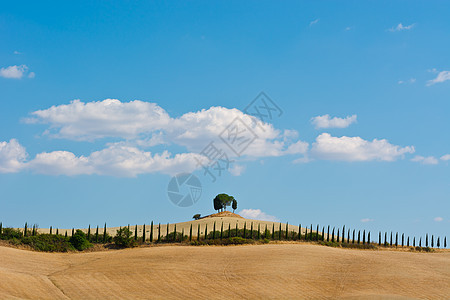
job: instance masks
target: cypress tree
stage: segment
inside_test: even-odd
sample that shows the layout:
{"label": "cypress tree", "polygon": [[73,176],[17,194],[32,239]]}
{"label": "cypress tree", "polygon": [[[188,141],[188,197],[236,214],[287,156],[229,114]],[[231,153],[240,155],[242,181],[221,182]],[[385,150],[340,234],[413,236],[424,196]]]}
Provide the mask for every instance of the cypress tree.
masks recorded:
{"label": "cypress tree", "polygon": [[370,244],[371,243],[370,236],[370,230],[368,233],[367,243]]}
{"label": "cypress tree", "polygon": [[330,238],[329,240],[330,234],[330,227],[328,224],[327,235],[327,242],[329,242]]}
{"label": "cypress tree", "polygon": [[246,238],[246,222],[244,222],[243,233],[243,238]]}
{"label": "cypress tree", "polygon": [[260,229],[260,223],[258,223],[258,232],[257,239],[259,240],[261,236]]}
{"label": "cypress tree", "polygon": [[143,225],[143,231],[142,242],[145,243],[146,239],[146,233],[145,222]]}
{"label": "cypress tree", "polygon": [[154,242],[153,241],[153,221],[151,221],[150,236],[150,243]]}
{"label": "cypress tree", "polygon": [[275,230],[274,232],[274,224],[273,222],[272,235],[272,240],[276,239],[274,237]]}
{"label": "cypress tree", "polygon": [[391,230],[390,241],[390,245],[392,248],[393,242],[393,237],[392,232]]}
{"label": "cypress tree", "polygon": [[235,233],[236,238],[238,235],[238,221],[236,224]]}
{"label": "cypress tree", "polygon": [[56,235],[59,235],[59,229],[57,227],[56,231]]}
{"label": "cypress tree", "polygon": [[419,247],[423,247],[421,245],[421,236],[419,242]]}
{"label": "cypress tree", "polygon": [[416,244],[415,240],[415,237],[413,237],[413,246],[414,248]]}
{"label": "cypress tree", "polygon": [[339,227],[337,230],[337,241],[336,239],[337,243],[339,243],[340,240],[339,235]]}
{"label": "cypress tree", "polygon": [[428,247],[428,232],[426,235],[426,242],[425,246]]}
{"label": "cypress tree", "polygon": [[365,240],[366,242],[365,237],[366,237],[365,230],[363,230],[363,241],[362,239],[363,243],[364,244],[365,244]]}
{"label": "cypress tree", "polygon": [[305,240],[309,239],[308,238],[308,229],[306,225],[305,227]]}
{"label": "cypress tree", "polygon": [[65,232],[65,238],[67,238],[67,229]]}
{"label": "cypress tree", "polygon": [[128,227],[128,231],[130,231],[130,224],[128,224],[127,229]]}
{"label": "cypress tree", "polygon": [[229,223],[228,234],[228,238],[232,237],[231,236],[231,223]]}
{"label": "cypress tree", "polygon": [[135,233],[134,240],[136,241],[137,240],[138,230],[137,225],[136,223],[135,229]]}
{"label": "cypress tree", "polygon": [[[35,225],[33,225],[32,234],[32,236],[35,236],[35,232],[36,230]],[[1,224],[0,226],[0,232],[1,230]],[[1,236],[1,232],[0,234]]]}
{"label": "cypress tree", "polygon": [[158,229],[158,240],[156,241],[161,242],[161,225],[159,222]]}
{"label": "cypress tree", "polygon": [[335,229],[333,226],[332,235],[332,240],[330,241],[334,242],[335,241],[334,234]]}
{"label": "cypress tree", "polygon": [[198,224],[197,235],[197,240],[199,241],[201,237],[201,229],[200,231],[201,227],[200,229],[200,224]]}
{"label": "cypress tree", "polygon": [[299,224],[298,229],[298,240],[301,240],[301,224]]}
{"label": "cypress tree", "polygon": [[74,228],[72,228],[72,232],[71,236],[74,236]]}
{"label": "cypress tree", "polygon": [[355,229],[353,231],[352,238],[352,242],[354,245],[355,241]]}
{"label": "cypress tree", "polygon": [[447,241],[445,236],[444,238],[444,248],[448,247],[447,246]]}
{"label": "cypress tree", "polygon": [[251,229],[250,233],[251,231],[250,238],[253,239],[253,222],[251,222]]}
{"label": "cypress tree", "polygon": [[312,223],[310,226],[310,240],[314,240],[312,228]]}
{"label": "cypress tree", "polygon": [[286,224],[286,228],[285,239],[288,240],[289,239],[288,228],[288,221]]}
{"label": "cypress tree", "polygon": [[404,233],[402,233],[402,239],[401,246],[404,247]]}
{"label": "cypress tree", "polygon": [[385,240],[384,245],[385,246],[389,245],[388,244],[387,240],[388,242],[387,237],[387,232],[385,232],[384,242]]}
{"label": "cypress tree", "polygon": [[378,241],[378,245],[381,246],[381,230],[379,233]]}
{"label": "cypress tree", "polygon": [[434,235],[432,235],[431,240],[431,246],[433,249],[434,245]]}
{"label": "cypress tree", "polygon": [[410,245],[410,239],[408,235],[407,240],[407,247],[411,246]]}
{"label": "cypress tree", "polygon": [[216,222],[214,222],[213,227],[213,239],[216,239]]}
{"label": "cypress tree", "polygon": [[27,223],[26,221],[24,228],[24,235],[26,238],[27,234]]}
{"label": "cypress tree", "polygon": [[358,238],[357,243],[360,244],[360,229],[358,232]]}
{"label": "cypress tree", "polygon": [[345,241],[345,225],[343,225],[342,232],[342,243],[346,242]]}
{"label": "cypress tree", "polygon": [[96,243],[98,243],[99,229],[98,224],[96,230],[95,239]]}
{"label": "cypress tree", "polygon": [[205,224],[205,238],[204,238],[206,241],[207,237],[207,224]]}
{"label": "cypress tree", "polygon": [[280,222],[279,226],[278,239],[279,240],[281,240],[281,234],[282,228],[281,230],[282,226]]}
{"label": "cypress tree", "polygon": [[174,227],[173,242],[177,242],[177,233],[176,228],[176,224],[175,222]]}
{"label": "cypress tree", "polygon": [[321,240],[324,241],[324,225],[322,228],[322,236]]}
{"label": "cypress tree", "polygon": [[264,238],[268,238],[267,235],[268,226],[267,223],[265,227]]}
{"label": "cypress tree", "polygon": [[[107,228],[106,225],[106,221],[104,227],[103,239],[103,243],[106,243],[106,235],[107,237],[106,232]],[[73,236],[73,232],[72,230],[72,234]]]}
{"label": "cypress tree", "polygon": [[440,237],[438,237],[437,240],[437,246],[439,249],[440,245]]}
{"label": "cypress tree", "polygon": [[189,240],[191,243],[192,239],[192,224],[191,222],[190,229]]}
{"label": "cypress tree", "polygon": [[50,226],[50,235],[52,235],[52,226]]}
{"label": "cypress tree", "polygon": [[222,240],[223,238],[223,221],[221,225],[220,239]]}
{"label": "cypress tree", "polygon": [[184,238],[184,228],[182,228],[181,237],[180,243],[181,242],[183,242]]}
{"label": "cypress tree", "polygon": [[166,230],[166,240],[168,243],[169,239],[169,223],[167,223]]}
{"label": "cypress tree", "polygon": [[320,240],[319,239],[319,225],[317,225],[316,230],[316,241]]}
{"label": "cypress tree", "polygon": [[[87,240],[90,241],[90,230],[91,232],[90,228],[90,224],[89,223],[88,229]],[[57,233],[58,235],[58,232]]]}
{"label": "cypress tree", "polygon": [[0,237],[2,234],[2,228],[3,230],[2,226],[2,222],[0,222]]}

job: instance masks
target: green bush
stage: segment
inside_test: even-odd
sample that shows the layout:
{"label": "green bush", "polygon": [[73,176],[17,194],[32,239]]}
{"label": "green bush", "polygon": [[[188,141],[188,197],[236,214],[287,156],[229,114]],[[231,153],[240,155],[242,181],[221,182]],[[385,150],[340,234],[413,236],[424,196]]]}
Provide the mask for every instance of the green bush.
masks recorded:
{"label": "green bush", "polygon": [[2,229],[2,233],[0,236],[1,239],[4,240],[10,240],[15,238],[16,239],[21,239],[23,235],[22,231],[18,230],[20,229],[8,228],[8,227]]}
{"label": "green bush", "polygon": [[70,237],[69,241],[73,246],[76,249],[80,251],[84,250],[92,246],[92,245],[88,240],[85,233],[82,231],[78,229],[73,236]]}
{"label": "green bush", "polygon": [[137,244],[133,237],[132,238],[133,233],[126,227],[125,227],[118,230],[116,235],[113,239],[115,244],[120,247],[123,248],[135,247]]}
{"label": "green bush", "polygon": [[40,234],[35,236],[29,236],[22,238],[22,243],[30,246],[34,249],[39,251],[54,252],[67,252],[71,250],[75,250],[74,246],[69,242],[69,239],[61,235]]}

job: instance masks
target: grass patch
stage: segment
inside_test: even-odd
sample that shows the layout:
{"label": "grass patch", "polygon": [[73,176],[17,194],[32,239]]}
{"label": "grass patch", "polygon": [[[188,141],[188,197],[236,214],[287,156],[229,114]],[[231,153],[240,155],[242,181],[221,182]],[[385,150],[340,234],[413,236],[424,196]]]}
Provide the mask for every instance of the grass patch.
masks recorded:
{"label": "grass patch", "polygon": [[68,239],[61,235],[39,234],[40,235],[24,237],[21,239],[21,243],[29,246],[35,250],[39,251],[52,252],[66,252],[75,250],[75,247],[70,243]]}

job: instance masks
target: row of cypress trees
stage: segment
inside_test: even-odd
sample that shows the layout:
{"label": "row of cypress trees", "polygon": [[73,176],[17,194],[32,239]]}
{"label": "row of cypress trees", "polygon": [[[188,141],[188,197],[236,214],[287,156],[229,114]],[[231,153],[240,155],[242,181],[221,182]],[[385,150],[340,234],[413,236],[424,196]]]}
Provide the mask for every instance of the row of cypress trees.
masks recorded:
{"label": "row of cypress trees", "polygon": [[[324,225],[320,235],[319,225],[317,225],[314,233],[312,223],[309,230],[307,226],[303,235],[301,225],[298,226],[298,231],[289,231],[289,225],[287,222],[283,232],[282,223],[279,224],[277,232],[275,229],[275,223],[272,224],[272,231],[266,223],[265,230],[261,233],[261,224],[258,222],[258,230],[254,229],[253,221],[249,231],[247,228],[247,222],[244,223],[243,229],[238,229],[238,222],[233,230],[229,222],[228,230],[224,230],[224,223],[221,224],[220,231],[216,231],[216,222],[214,222],[212,232],[208,232],[208,228],[206,223],[203,237],[201,234],[201,225],[198,223],[196,239],[220,239],[240,236],[240,237],[253,239],[292,240],[321,241],[358,244],[371,244],[371,233],[363,230],[361,237],[361,230],[356,231],[355,229],[345,231],[345,224],[342,228],[342,231],[338,228],[333,227],[330,234],[330,227],[328,224],[326,234]],[[423,246],[434,248],[447,247],[447,239],[444,237],[441,244],[441,238],[431,235],[431,240],[427,233],[423,244],[421,236],[417,242],[414,236],[411,242],[409,235],[405,238],[404,232],[402,233],[399,241],[399,232],[395,233],[395,239],[392,231],[388,240],[388,232],[384,232],[384,242],[381,230],[378,236],[378,245],[388,247],[396,246],[419,247]],[[193,224],[190,224],[189,235],[185,237],[184,228],[180,235],[177,231],[175,223],[173,231],[169,232],[169,222],[166,226],[166,235],[161,237],[161,224],[157,224],[157,237],[154,237],[154,224],[152,220],[149,231],[150,235],[148,241],[151,242],[180,242],[186,239],[190,241],[194,240]],[[94,235],[91,239],[91,228],[89,224],[87,232],[87,238],[97,243],[102,242],[107,243],[107,227],[105,222],[102,237],[99,236],[99,226],[97,226]],[[146,233],[146,226],[144,223],[141,237],[138,236],[138,225],[136,224],[134,230],[134,240],[139,240],[143,243],[147,242]],[[32,229],[25,223],[23,234],[25,236],[29,235],[34,236],[37,234],[37,226],[33,225]],[[0,221],[0,238],[3,230],[2,223]],[[53,234],[53,227],[50,226],[50,234]],[[76,230],[72,227],[72,236]],[[58,227],[55,234],[59,234]],[[64,235],[67,237],[67,230]],[[130,224],[127,229],[130,230]]]}

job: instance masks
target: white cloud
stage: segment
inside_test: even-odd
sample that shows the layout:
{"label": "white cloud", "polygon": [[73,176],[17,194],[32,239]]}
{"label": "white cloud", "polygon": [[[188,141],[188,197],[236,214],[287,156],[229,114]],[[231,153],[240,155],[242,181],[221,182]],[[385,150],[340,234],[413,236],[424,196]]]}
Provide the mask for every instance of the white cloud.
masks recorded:
{"label": "white cloud", "polygon": [[443,218],[441,217],[435,217],[434,220],[435,222],[439,222],[443,221]]}
{"label": "white cloud", "polygon": [[373,219],[368,218],[364,218],[360,220],[362,223],[372,222],[375,220]]}
{"label": "white cloud", "polygon": [[347,31],[348,31],[352,29],[353,28],[349,26],[344,29]]}
{"label": "white cloud", "polygon": [[13,54],[17,55],[21,55],[22,53],[16,50],[16,51],[13,52]]}
{"label": "white cloud", "polygon": [[446,161],[450,160],[450,154],[445,154],[447,155],[443,155],[440,159],[444,161]]}
{"label": "white cloud", "polygon": [[124,146],[119,144],[114,144],[105,149],[91,153],[89,156],[77,156],[70,152],[64,151],[56,151],[48,153],[41,153],[28,163],[26,167],[36,173],[51,175],[91,175],[91,174],[121,177],[134,177],[140,174],[153,173],[161,173],[173,175],[182,172],[191,172],[199,167],[196,158],[203,162],[205,157],[192,153],[184,153],[173,155],[166,151],[160,154],[153,154],[150,152],[146,152],[133,147]]}
{"label": "white cloud", "polygon": [[28,78],[35,78],[35,73],[34,72],[30,72],[28,75]]}
{"label": "white cloud", "polygon": [[31,118],[25,119],[26,123],[49,123],[49,129],[46,133],[52,137],[74,140],[86,140],[91,141],[102,138],[111,137],[129,140],[134,140],[137,145],[175,144],[184,147],[191,152],[201,152],[212,140],[220,149],[228,149],[219,136],[236,117],[255,133],[257,138],[245,151],[244,155],[254,157],[277,156],[307,152],[308,144],[297,140],[297,131],[289,130],[281,131],[276,129],[270,124],[261,122],[237,109],[230,109],[222,107],[214,107],[184,114],[178,118],[171,118],[165,110],[156,104],[137,100],[125,103],[115,99],[107,99],[102,101],[85,103],[75,100],[66,105],[53,106],[48,109],[31,112]]}
{"label": "white cloud", "polygon": [[449,80],[450,80],[450,71],[443,71],[439,72],[436,78],[428,81],[427,84],[427,86],[429,86],[433,85],[437,83],[441,83],[446,81]]}
{"label": "white cloud", "polygon": [[438,159],[432,156],[424,157],[425,156],[416,155],[415,157],[410,160],[414,162],[419,162],[426,165],[434,165],[438,164]]}
{"label": "white cloud", "polygon": [[400,23],[395,27],[391,28],[388,30],[392,32],[399,31],[409,30],[415,27],[415,24],[413,24],[405,26],[401,23]]}
{"label": "white cloud", "polygon": [[29,68],[25,65],[19,65],[21,66],[13,65],[15,66],[10,66],[5,68],[1,68],[0,71],[0,77],[8,78],[13,79],[21,79],[27,71],[28,69]]}
{"label": "white cloud", "polygon": [[239,214],[240,215],[245,218],[250,219],[258,220],[267,221],[279,222],[280,220],[274,216],[269,215],[263,212],[259,209],[244,209],[240,211]]}
{"label": "white cloud", "polygon": [[348,116],[344,118],[334,117],[332,118],[327,114],[322,116],[317,116],[311,119],[312,124],[314,125],[316,129],[327,128],[345,128],[349,126],[353,123],[356,123],[357,119],[357,115]]}
{"label": "white cloud", "polygon": [[369,141],[365,140],[360,137],[349,137],[345,136],[339,137],[334,137],[327,133],[323,133],[317,137],[312,146],[311,154],[313,158],[329,160],[354,161],[370,161],[374,160],[379,161],[394,161],[399,158],[403,158],[404,154],[409,153],[414,153],[414,147],[410,146],[402,147],[390,144],[387,140],[383,139],[380,140],[376,139]]}
{"label": "white cloud", "polygon": [[412,84],[416,82],[416,79],[414,78],[410,78],[410,79],[403,81],[405,80],[400,80],[399,79],[398,84]]}
{"label": "white cloud", "polygon": [[312,26],[316,24],[321,20],[319,19],[314,19],[316,20],[311,21],[309,25]]}
{"label": "white cloud", "polygon": [[229,169],[230,173],[234,176],[240,176],[245,170],[245,166],[237,164],[233,164],[231,168]]}
{"label": "white cloud", "polygon": [[4,141],[5,142],[0,142],[0,173],[12,173],[20,171],[23,168],[25,159],[27,158],[27,154],[25,148],[19,144],[18,140],[12,139],[8,142]]}

